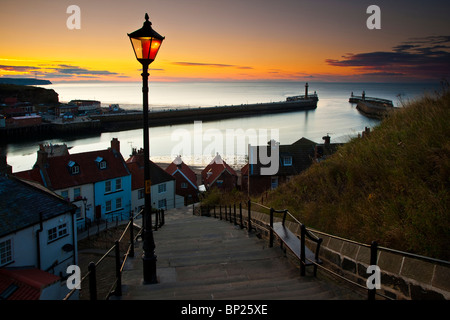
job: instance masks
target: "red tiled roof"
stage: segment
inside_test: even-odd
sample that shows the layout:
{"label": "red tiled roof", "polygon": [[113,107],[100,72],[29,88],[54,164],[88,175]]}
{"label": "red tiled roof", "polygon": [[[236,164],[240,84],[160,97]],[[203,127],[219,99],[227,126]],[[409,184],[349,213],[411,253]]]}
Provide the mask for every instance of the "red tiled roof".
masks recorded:
{"label": "red tiled roof", "polygon": [[59,281],[59,277],[41,270],[33,268],[34,269],[24,269],[18,270],[0,269],[0,295],[2,295],[6,289],[12,285],[19,287],[6,299],[8,300],[39,300],[42,290],[43,289]]}
{"label": "red tiled roof", "polygon": [[[48,176],[49,181],[46,181],[45,186],[50,187],[54,190],[58,190],[75,186],[93,183],[112,179],[129,175],[129,172],[121,154],[111,149],[88,152],[51,157],[47,158],[47,165],[43,168],[36,167],[31,170],[15,173],[16,176],[27,179],[43,183],[44,169]],[[68,166],[71,161],[75,162],[79,167],[79,173],[75,174],[71,173]],[[106,168],[101,170],[95,160],[99,157],[106,161]]]}
{"label": "red tiled roof", "polygon": [[197,186],[197,180],[195,172],[179,158],[178,157],[164,170],[167,172],[171,175],[173,176],[176,171],[179,170],[183,175],[185,177],[195,186]]}
{"label": "red tiled roof", "polygon": [[241,176],[249,175],[248,174],[249,169],[249,165],[248,163],[244,165],[241,169]]}
{"label": "red tiled roof", "polygon": [[41,173],[39,168],[38,167],[32,168],[34,169],[18,172],[14,173],[14,176],[18,176],[17,177],[25,180],[34,181],[39,183],[42,185],[44,185],[44,181],[43,181]]}
{"label": "red tiled roof", "polygon": [[203,181],[206,185],[214,183],[214,182],[225,170],[227,171],[232,175],[237,176],[236,172],[224,161],[221,159],[220,155],[216,155],[216,156],[211,163],[207,166],[205,168],[202,172],[202,177]]}
{"label": "red tiled roof", "polygon": [[[131,173],[132,179],[132,190],[135,190],[144,188],[144,157],[142,153],[134,153],[130,158],[126,160],[126,164],[128,168]],[[150,160],[150,178],[152,185],[158,184],[169,181],[174,180],[174,178],[160,167]]]}

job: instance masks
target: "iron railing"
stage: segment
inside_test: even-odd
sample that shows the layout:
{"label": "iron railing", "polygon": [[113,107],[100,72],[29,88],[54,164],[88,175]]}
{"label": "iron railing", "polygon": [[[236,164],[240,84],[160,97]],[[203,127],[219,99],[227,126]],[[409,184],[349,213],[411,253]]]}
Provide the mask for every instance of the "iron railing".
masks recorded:
{"label": "iron railing", "polygon": [[[105,298],[106,301],[113,295],[118,297],[122,295],[122,273],[126,262],[129,257],[134,257],[134,244],[141,235],[144,227],[141,227],[136,235],[134,235],[134,220],[143,213],[143,209],[135,215],[130,217],[130,220],[119,238],[115,242],[113,246],[96,262],[90,262],[88,266],[88,272],[80,279],[80,285],[87,277],[89,282],[89,300],[98,300],[97,287],[97,267],[104,261],[106,257],[114,251],[115,257],[115,279]],[[156,230],[164,225],[165,221],[164,214],[164,210],[160,209],[155,212],[155,223],[152,227]],[[129,244],[122,260],[120,254],[120,244],[123,240],[128,230],[130,231]],[[74,288],[65,296],[63,300],[67,300],[76,292],[77,288]]]}
{"label": "iron railing", "polygon": [[[303,224],[293,215],[287,210],[277,210],[252,201],[247,201],[248,220],[247,224],[242,217],[242,204],[239,202],[239,223],[237,222],[236,205],[233,205],[233,212],[231,205],[209,206],[200,206],[200,215],[211,216],[211,210],[215,219],[218,215],[222,221],[222,212],[224,215],[224,219],[244,228],[246,223],[249,232],[253,229],[251,226],[251,206],[252,204],[268,210],[273,213],[281,213],[289,216],[292,221],[300,225],[300,231],[304,234],[300,236],[301,246],[304,246],[304,235],[315,237],[319,235],[328,237],[370,249],[370,265],[377,266],[378,251],[383,251],[421,260],[446,266],[450,266],[450,262],[448,261],[437,259],[393,249],[379,246],[375,240],[371,244],[367,244],[352,240],[333,235],[307,227]],[[343,276],[328,268],[304,256],[300,257],[301,267],[307,261],[313,264],[317,267],[359,288],[367,291],[368,300],[374,300],[376,295],[386,299],[392,300],[393,298],[385,295],[378,291],[375,287],[371,289]],[[269,242],[273,241],[273,230],[269,222],[264,229],[269,232]],[[218,207],[219,213],[216,212],[216,207]],[[269,217],[271,222],[273,218]],[[302,276],[305,273],[301,272]]]}

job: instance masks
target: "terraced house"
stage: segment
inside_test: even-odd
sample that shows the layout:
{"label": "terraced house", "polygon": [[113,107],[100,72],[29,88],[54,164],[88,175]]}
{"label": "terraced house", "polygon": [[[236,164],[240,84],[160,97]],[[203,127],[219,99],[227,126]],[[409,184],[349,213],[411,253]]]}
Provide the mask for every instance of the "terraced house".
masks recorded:
{"label": "terraced house", "polygon": [[16,176],[26,179],[35,181],[52,190],[77,207],[76,214],[78,227],[82,227],[86,224],[98,220],[128,219],[131,211],[131,174],[120,152],[120,142],[114,137],[111,142],[111,147],[104,150],[70,154],[67,149],[55,154],[56,147],[40,146],[36,163],[31,170],[15,173]]}

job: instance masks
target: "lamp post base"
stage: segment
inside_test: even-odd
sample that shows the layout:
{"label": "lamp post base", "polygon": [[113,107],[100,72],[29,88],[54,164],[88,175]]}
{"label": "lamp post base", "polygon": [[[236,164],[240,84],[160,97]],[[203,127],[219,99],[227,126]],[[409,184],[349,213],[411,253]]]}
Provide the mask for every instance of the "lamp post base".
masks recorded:
{"label": "lamp post base", "polygon": [[144,278],[143,280],[143,284],[154,284],[158,283],[157,279],[156,270],[156,263],[157,259],[156,255],[152,254],[154,255],[146,258],[145,253],[142,257],[143,265],[143,274]]}

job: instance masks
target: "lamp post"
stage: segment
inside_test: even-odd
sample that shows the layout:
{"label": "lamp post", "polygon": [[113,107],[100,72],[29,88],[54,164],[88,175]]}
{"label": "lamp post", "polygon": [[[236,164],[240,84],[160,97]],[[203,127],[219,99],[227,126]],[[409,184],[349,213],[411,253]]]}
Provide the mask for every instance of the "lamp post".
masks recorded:
{"label": "lamp post", "polygon": [[151,198],[150,189],[151,183],[150,179],[149,140],[148,117],[148,79],[149,75],[148,70],[149,65],[154,61],[164,38],[152,29],[152,24],[149,20],[148,14],[145,14],[145,21],[142,28],[128,34],[137,60],[142,64],[143,70],[142,74],[143,84],[142,88],[143,96],[143,133],[144,155],[145,204],[144,208],[143,221],[144,232],[143,233],[144,242],[143,247],[144,252],[143,257],[143,268],[144,284],[152,284],[157,283],[156,268],[155,243],[153,236],[151,216]]}

